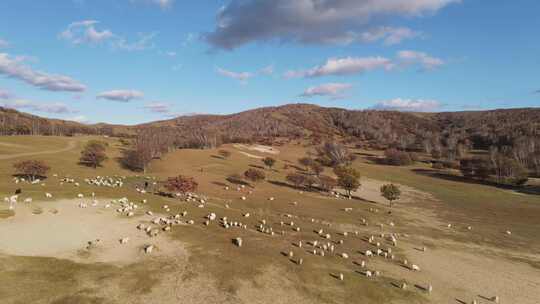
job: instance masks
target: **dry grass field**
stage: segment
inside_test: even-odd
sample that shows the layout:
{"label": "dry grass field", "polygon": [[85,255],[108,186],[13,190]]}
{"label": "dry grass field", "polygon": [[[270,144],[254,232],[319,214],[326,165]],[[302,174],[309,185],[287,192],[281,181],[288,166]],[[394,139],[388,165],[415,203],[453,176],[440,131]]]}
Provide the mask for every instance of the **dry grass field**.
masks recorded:
{"label": "dry grass field", "polygon": [[[379,153],[371,151],[355,151],[359,156],[353,165],[362,173],[362,186],[351,200],[311,191],[301,191],[285,183],[285,176],[295,170],[297,159],[305,155],[307,147],[293,143],[268,150],[255,147],[227,145],[221,148],[233,152],[229,159],[220,158],[216,150],[179,150],[151,163],[145,176],[124,170],[117,162],[122,146],[116,139],[106,137],[108,159],[101,168],[93,169],[77,165],[82,145],[94,137],[46,137],[15,136],[0,138],[0,197],[9,196],[18,188],[22,189],[19,202],[12,211],[5,202],[0,203],[0,303],[410,303],[493,303],[490,298],[498,295],[500,303],[537,304],[540,298],[540,195],[527,191],[519,191],[472,183],[438,174],[422,164],[405,167],[383,166],[372,161]],[[204,204],[138,193],[135,188],[146,181],[162,180],[179,174],[193,176],[199,184],[198,194],[207,198]],[[35,185],[13,182],[13,162],[25,159],[45,160],[52,167],[48,178]],[[268,178],[264,181],[238,190],[225,177],[263,164],[259,157],[272,156],[278,160],[273,170],[264,169]],[[183,213],[182,223],[151,238],[135,227],[140,224],[147,225],[156,217]],[[389,181],[402,185],[402,199],[391,209],[378,193],[379,186]],[[120,188],[99,187],[85,184],[84,179],[98,176],[123,176],[126,183]],[[124,197],[139,205],[131,218],[116,211],[118,204],[105,209],[105,204]],[[363,252],[378,248],[365,240],[372,234],[383,249],[392,248],[393,259],[380,256],[366,257]],[[336,246],[335,252],[322,256],[313,254],[312,241]],[[223,217],[246,224],[248,229],[234,227],[225,230],[218,222]],[[258,232],[256,227],[264,220],[276,235]],[[393,246],[382,234],[398,234],[397,246]],[[100,238],[103,244],[93,249],[86,249],[87,242]],[[421,271],[412,271],[403,265],[404,259],[419,266]],[[81,186],[59,182],[62,177],[74,178]],[[381,272],[379,276],[369,278],[364,275],[365,270]],[[203,224],[211,212],[218,217],[207,226]],[[150,244],[156,246],[152,254],[145,254],[143,248]],[[243,238],[243,247],[234,246],[232,239]],[[321,228],[331,239],[324,239],[316,233]],[[92,207],[90,193],[95,193],[98,203]],[[120,244],[119,239],[127,237],[130,243]],[[432,293],[426,292],[427,285],[433,285]],[[79,208],[80,203],[88,203],[88,208]],[[33,199],[32,203],[21,202],[28,197]],[[52,198],[45,198],[45,192],[52,193]],[[295,245],[303,240],[302,249]]]}

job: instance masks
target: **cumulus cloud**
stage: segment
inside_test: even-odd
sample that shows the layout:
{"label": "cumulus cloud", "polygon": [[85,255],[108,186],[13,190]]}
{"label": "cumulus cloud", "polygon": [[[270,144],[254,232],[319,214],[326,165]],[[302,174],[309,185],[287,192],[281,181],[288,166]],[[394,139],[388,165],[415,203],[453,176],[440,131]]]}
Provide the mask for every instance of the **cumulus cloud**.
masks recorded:
{"label": "cumulus cloud", "polygon": [[160,102],[153,102],[145,105],[143,108],[150,111],[150,112],[162,114],[168,114],[171,112],[170,105]]}
{"label": "cumulus cloud", "polygon": [[4,107],[20,110],[27,111],[33,111],[49,113],[60,114],[70,113],[74,113],[77,111],[72,110],[66,105],[62,103],[40,103],[24,99],[19,99],[15,100],[11,100],[0,102],[0,104]]}
{"label": "cumulus cloud", "polygon": [[322,85],[314,86],[310,87],[305,90],[303,94],[299,95],[302,97],[327,96],[332,97],[330,98],[335,99],[344,98],[344,92],[352,87],[352,85],[348,83],[327,83]]}
{"label": "cumulus cloud", "polygon": [[377,27],[364,32],[361,34],[360,39],[365,42],[372,42],[376,41],[383,40],[385,45],[393,45],[401,43],[403,40],[410,39],[417,37],[421,35],[421,33],[405,27],[397,27],[399,28],[391,27]]}
{"label": "cumulus cloud", "polygon": [[409,99],[395,98],[397,99],[381,101],[372,107],[373,109],[382,110],[406,111],[411,112],[429,112],[437,110],[441,107],[441,103],[435,100]]}
{"label": "cumulus cloud", "polygon": [[304,70],[290,71],[286,72],[285,76],[286,78],[309,77],[307,78],[326,76],[332,75],[337,76],[341,76],[361,73],[377,69],[392,69],[393,65],[392,60],[382,57],[347,57],[343,58],[330,58],[322,65],[314,67],[308,70]]}
{"label": "cumulus cloud", "polygon": [[44,90],[55,91],[60,91],[81,92],[86,90],[86,86],[82,84],[78,81],[70,77],[62,75],[52,74],[34,70],[24,64],[26,57],[12,57],[5,53],[0,53],[0,74],[6,75],[8,77],[18,79]]}
{"label": "cumulus cloud", "polygon": [[99,94],[97,96],[98,99],[105,99],[114,101],[127,102],[128,102],[135,99],[141,99],[144,97],[144,93],[140,91],[134,90],[112,90],[110,91],[106,91]]}
{"label": "cumulus cloud", "polygon": [[138,33],[138,39],[132,42],[129,41],[125,38],[114,33],[108,29],[100,30],[96,28],[100,21],[94,20],[84,20],[71,23],[67,28],[57,36],[61,39],[67,41],[75,45],[88,44],[94,45],[106,43],[106,41],[111,48],[132,51],[136,51],[145,50],[153,47],[152,39],[158,34],[156,33]]}
{"label": "cumulus cloud", "polygon": [[86,124],[90,123],[90,121],[86,116],[82,115],[79,115],[72,117],[67,120],[73,121],[84,124]]}
{"label": "cumulus cloud", "polygon": [[82,20],[84,21],[79,21],[69,24],[67,28],[59,34],[59,38],[66,40],[74,44],[91,43],[100,43],[109,39],[113,38],[115,36],[110,30],[106,29],[101,31],[96,29],[96,25],[100,22],[95,20]]}
{"label": "cumulus cloud", "polygon": [[[259,41],[277,40],[283,42],[290,42],[307,44],[350,43],[361,40],[363,33],[371,31],[382,20],[395,17],[418,17],[435,13],[444,7],[452,3],[460,2],[460,0],[294,0],[232,0],[217,13],[217,25],[213,31],[205,34],[205,39],[215,48],[231,50],[248,43]],[[410,35],[402,31],[392,38],[388,38],[388,43],[395,43]]]}
{"label": "cumulus cloud", "polygon": [[399,51],[397,56],[400,61],[402,65],[410,65],[419,64],[423,70],[432,70],[437,68],[445,64],[443,60],[439,58],[433,57],[423,52],[420,52],[408,50]]}
{"label": "cumulus cloud", "polygon": [[254,76],[252,73],[246,72],[235,72],[231,71],[221,68],[217,67],[217,73],[220,75],[240,81],[241,83],[245,83]]}
{"label": "cumulus cloud", "polygon": [[10,47],[10,43],[8,41],[1,39],[0,40],[0,48],[6,48]]}

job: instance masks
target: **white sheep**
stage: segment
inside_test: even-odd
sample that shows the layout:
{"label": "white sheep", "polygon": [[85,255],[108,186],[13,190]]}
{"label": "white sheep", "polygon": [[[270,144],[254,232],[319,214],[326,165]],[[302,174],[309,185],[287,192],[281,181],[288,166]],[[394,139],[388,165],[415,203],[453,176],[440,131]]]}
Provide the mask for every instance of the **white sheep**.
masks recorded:
{"label": "white sheep", "polygon": [[52,194],[50,193],[45,193],[46,198],[52,198]]}
{"label": "white sheep", "polygon": [[76,196],[79,198],[84,198],[84,195],[80,193]]}
{"label": "white sheep", "polygon": [[120,244],[127,244],[129,241],[129,237],[125,237],[120,239]]}
{"label": "white sheep", "polygon": [[420,267],[418,265],[414,264],[412,264],[410,269],[413,271],[420,271]]}
{"label": "white sheep", "polygon": [[153,245],[149,245],[144,248],[146,254],[148,254],[152,253],[152,252],[154,248],[154,246]]}
{"label": "white sheep", "polygon": [[234,239],[234,242],[236,246],[241,247],[242,247],[243,242],[242,238],[238,237]]}
{"label": "white sheep", "polygon": [[340,273],[339,276],[339,280],[342,281],[344,280],[344,276],[343,273]]}

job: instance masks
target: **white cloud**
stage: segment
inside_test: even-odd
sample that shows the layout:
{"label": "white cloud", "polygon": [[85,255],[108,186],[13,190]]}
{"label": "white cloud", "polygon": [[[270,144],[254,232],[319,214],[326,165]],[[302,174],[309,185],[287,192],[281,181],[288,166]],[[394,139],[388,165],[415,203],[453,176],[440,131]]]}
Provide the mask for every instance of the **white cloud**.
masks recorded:
{"label": "white cloud", "polygon": [[175,1],[176,0],[130,0],[131,3],[144,2],[156,5],[163,9],[167,9],[171,7]]}
{"label": "white cloud", "polygon": [[443,60],[439,58],[433,57],[423,52],[412,51],[408,50],[404,50],[399,52],[398,53],[398,58],[402,65],[412,65],[417,64],[421,65],[424,70],[432,70],[437,68],[445,64]]}
{"label": "white cloud", "polygon": [[84,124],[86,124],[90,123],[90,121],[86,116],[82,115],[79,115],[72,117],[68,119],[68,120]]}
{"label": "white cloud", "polygon": [[6,53],[0,53],[0,74],[3,74],[9,77],[18,79],[44,90],[55,91],[62,91],[81,92],[86,90],[86,86],[74,79],[70,77],[62,75],[50,74],[39,71],[35,71],[31,68],[25,65],[24,62],[28,57],[11,57]]}
{"label": "white cloud", "polygon": [[325,96],[329,96],[333,99],[338,99],[344,97],[344,92],[352,87],[352,85],[348,83],[328,83],[320,85],[310,87],[305,90],[305,92],[300,96],[304,97]]}
{"label": "white cloud", "polygon": [[164,9],[167,8],[171,7],[174,1],[175,0],[153,0],[153,2],[160,6],[160,7]]}
{"label": "white cloud", "polygon": [[381,101],[374,105],[372,109],[383,110],[408,111],[411,112],[429,112],[437,110],[441,107],[441,103],[435,100],[409,99],[395,98],[391,100]]}
{"label": "white cloud", "polygon": [[10,43],[8,41],[1,39],[0,40],[0,48],[6,48],[10,47]]}
{"label": "white cloud", "polygon": [[82,21],[74,22],[69,25],[66,30],[62,31],[58,36],[60,39],[65,40],[75,45],[88,44],[94,45],[101,44],[108,42],[108,44],[111,48],[132,51],[139,51],[148,49],[154,47],[152,40],[158,33],[139,33],[137,41],[131,42],[121,36],[114,33],[108,29],[99,30],[96,28],[100,21],[92,20],[84,20]]}
{"label": "white cloud", "polygon": [[170,112],[170,105],[160,102],[153,102],[145,105],[144,108],[145,109],[149,110],[150,112],[164,114],[169,114]]}
{"label": "white cloud", "polygon": [[141,99],[144,97],[144,93],[140,91],[134,90],[113,90],[109,91],[103,92],[98,95],[97,96],[98,99],[104,99],[123,102],[128,102],[135,99]]}
{"label": "white cloud", "polygon": [[95,28],[99,21],[93,20],[84,20],[82,21],[74,22],[69,25],[66,30],[62,31],[59,35],[59,38],[70,42],[74,44],[92,43],[94,44],[103,42],[110,39],[114,38],[116,36],[111,31],[107,29],[100,31]]}
{"label": "white cloud", "polygon": [[403,40],[410,39],[417,37],[421,35],[421,33],[411,30],[410,28],[402,27],[394,28],[396,27],[379,27],[368,30],[362,33],[359,39],[365,42],[372,42],[380,40],[383,40],[385,45],[393,45],[401,43]]}
{"label": "white cloud", "polygon": [[[402,18],[414,18],[432,14],[452,3],[457,3],[462,0],[293,0],[231,0],[218,11],[216,25],[213,31],[205,35],[206,41],[216,48],[231,50],[246,44],[258,41],[275,41],[287,43],[316,44],[325,44],[332,43],[347,44],[360,41],[363,34],[378,26],[385,20],[398,20]],[[385,43],[396,43],[412,35],[401,30],[390,34],[385,34]]]}
{"label": "white cloud", "polygon": [[129,51],[140,51],[148,49],[154,48],[154,45],[152,41],[155,36],[157,36],[157,33],[138,33],[139,39],[134,42],[129,42],[123,38],[119,38],[113,42],[112,47],[118,49]]}
{"label": "white cloud", "polygon": [[392,69],[393,65],[392,61],[383,57],[346,57],[344,58],[332,58],[327,60],[325,64],[306,70],[292,71],[288,71],[285,75],[286,78],[306,77],[316,77],[334,75],[339,75],[339,76],[355,74],[359,74],[364,72],[382,68],[387,70]]}
{"label": "white cloud", "polygon": [[217,68],[217,73],[223,76],[237,80],[241,82],[241,83],[245,83],[251,78],[254,76],[252,73],[246,72],[235,72],[227,70],[221,68]]}
{"label": "white cloud", "polygon": [[259,71],[260,74],[265,75],[272,75],[274,72],[274,67],[273,65],[269,65],[265,67],[260,70]]}
{"label": "white cloud", "polygon": [[1,102],[0,103],[3,107],[26,111],[34,111],[41,112],[59,114],[70,113],[74,113],[77,111],[72,110],[66,105],[62,103],[40,103],[24,99],[18,99],[16,100],[12,100]]}

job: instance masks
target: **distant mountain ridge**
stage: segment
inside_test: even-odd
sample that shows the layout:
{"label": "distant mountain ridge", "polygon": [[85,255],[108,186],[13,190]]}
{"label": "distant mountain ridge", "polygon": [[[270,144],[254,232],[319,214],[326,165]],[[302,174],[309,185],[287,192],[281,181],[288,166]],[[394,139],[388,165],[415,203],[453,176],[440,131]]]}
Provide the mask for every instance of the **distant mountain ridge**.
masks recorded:
{"label": "distant mountain ridge", "polygon": [[411,142],[420,137],[424,138],[437,134],[458,134],[460,138],[480,138],[479,141],[502,141],[521,136],[539,136],[540,122],[540,108],[527,108],[480,111],[425,113],[370,110],[351,110],[339,108],[330,108],[309,104],[289,104],[281,106],[259,108],[228,115],[204,115],[182,116],[172,119],[129,126],[103,123],[91,125],[56,119],[49,119],[0,107],[0,134],[28,134],[67,135],[76,133],[99,134],[133,134],[142,129],[153,128],[161,128],[171,130],[184,138],[203,136],[219,137],[222,142],[242,141],[270,137],[290,137],[294,138],[312,136],[330,137],[334,136],[353,137],[363,140],[390,142],[398,140]]}

